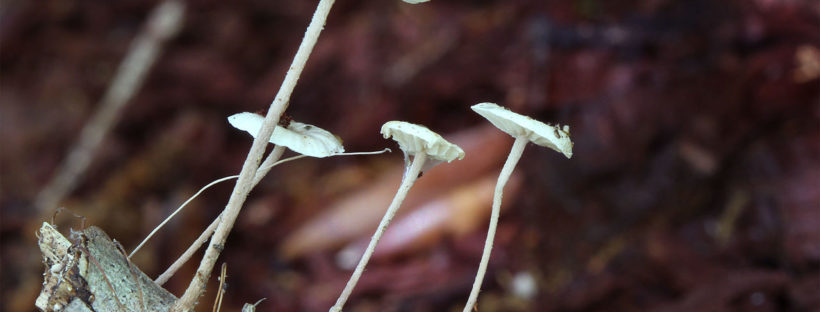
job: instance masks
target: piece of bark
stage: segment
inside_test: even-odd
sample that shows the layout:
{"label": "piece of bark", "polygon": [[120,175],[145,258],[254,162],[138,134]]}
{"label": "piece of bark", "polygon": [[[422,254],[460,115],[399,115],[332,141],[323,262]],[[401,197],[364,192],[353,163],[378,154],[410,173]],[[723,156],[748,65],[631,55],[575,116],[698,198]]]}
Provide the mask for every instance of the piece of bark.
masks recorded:
{"label": "piece of bark", "polygon": [[92,226],[80,232],[72,231],[71,240],[64,237],[51,224],[44,222],[39,232],[39,245],[44,257],[45,270],[43,288],[34,304],[42,311],[167,311],[178,298],[156,284],[133,264],[129,262],[119,244],[109,238],[101,229]]}

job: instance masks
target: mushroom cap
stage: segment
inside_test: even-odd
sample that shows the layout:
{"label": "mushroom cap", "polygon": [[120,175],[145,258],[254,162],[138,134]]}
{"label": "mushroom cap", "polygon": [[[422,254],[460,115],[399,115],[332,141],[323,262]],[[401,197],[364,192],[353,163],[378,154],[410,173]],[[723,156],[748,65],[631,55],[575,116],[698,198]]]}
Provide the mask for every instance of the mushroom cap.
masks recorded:
{"label": "mushroom cap", "polygon": [[[272,134],[269,142],[286,147],[298,153],[309,156],[321,158],[345,152],[340,140],[330,132],[312,125],[292,121],[287,128],[282,127],[277,125]],[[236,128],[247,132],[256,137],[264,121],[264,117],[254,113],[245,112],[228,116],[229,123]]]}
{"label": "mushroom cap", "polygon": [[464,152],[460,147],[445,140],[441,136],[425,127],[418,125],[402,121],[389,121],[382,126],[381,131],[384,138],[392,138],[397,141],[401,149],[406,153],[412,155],[419,153],[423,153],[435,159],[450,162],[457,158],[462,160],[464,156]]}
{"label": "mushroom cap", "polygon": [[412,4],[416,4],[431,1],[429,0],[403,0],[404,2]]}
{"label": "mushroom cap", "polygon": [[480,103],[471,107],[474,111],[487,119],[498,128],[516,138],[523,137],[536,144],[550,148],[563,154],[568,158],[571,158],[572,154],[573,143],[570,138],[569,131],[569,126],[549,125],[526,116],[515,113],[505,108],[493,103]]}

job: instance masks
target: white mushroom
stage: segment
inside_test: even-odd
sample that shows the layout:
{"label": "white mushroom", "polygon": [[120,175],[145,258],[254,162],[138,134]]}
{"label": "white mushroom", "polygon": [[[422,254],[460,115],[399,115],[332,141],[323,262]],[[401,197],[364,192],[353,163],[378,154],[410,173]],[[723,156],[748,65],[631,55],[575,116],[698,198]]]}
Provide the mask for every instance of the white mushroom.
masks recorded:
{"label": "white mushroom", "polygon": [[402,0],[407,3],[414,4],[422,3],[430,1],[431,0]]}
{"label": "white mushroom", "polygon": [[[318,127],[312,125],[291,121],[287,128],[282,127],[277,125],[269,141],[276,145],[260,166],[253,179],[252,185],[255,186],[278,162],[287,147],[302,155],[321,158],[344,153],[344,149],[340,140],[331,133]],[[233,127],[248,132],[255,138],[260,130],[264,121],[264,117],[254,113],[244,112],[229,116],[228,121]],[[236,175],[218,179],[208,184],[187,200],[156,227],[152,230],[146,238],[129,254],[129,258],[142,248],[160,229],[176,215],[191,201],[211,186],[221,182],[240,177]],[[216,227],[216,219],[206,231],[213,231]]]}
{"label": "white mushroom", "polygon": [[445,161],[449,162],[457,158],[462,159],[465,155],[461,148],[445,140],[439,135],[425,127],[401,121],[390,121],[383,125],[381,132],[385,138],[392,138],[398,142],[399,146],[405,154],[405,160],[408,156],[413,156],[412,163],[406,169],[399,188],[360,260],[346,286],[335,304],[329,311],[334,312],[340,311],[355,287],[376,247],[378,242],[390,223],[408,192],[420,174],[428,157],[438,161]]}
{"label": "white mushroom", "polygon": [[568,125],[562,128],[557,125],[554,126],[537,121],[529,117],[518,114],[493,103],[481,103],[470,107],[476,112],[486,118],[497,127],[515,138],[514,144],[499,176],[495,189],[490,223],[481,261],[472,288],[468,301],[462,312],[471,312],[475,305],[487,267],[492,248],[502,201],[503,189],[521,156],[528,142],[547,147],[561,153],[571,159],[573,143],[570,138]]}
{"label": "white mushroom", "polygon": [[563,154],[568,158],[571,158],[573,145],[569,135],[569,126],[565,125],[562,129],[557,125],[553,126],[513,112],[505,108],[492,103],[481,103],[471,106],[473,110],[487,119],[498,128],[517,139],[522,138],[541,146],[548,147]]}
{"label": "white mushroom", "polygon": [[[331,133],[318,127],[312,125],[291,121],[287,128],[280,126],[276,127],[269,141],[278,146],[285,146],[298,153],[309,156],[321,158],[345,152],[340,140]],[[229,123],[236,128],[242,130],[249,132],[255,138],[261,128],[264,119],[262,115],[247,112],[243,112],[228,117]]]}

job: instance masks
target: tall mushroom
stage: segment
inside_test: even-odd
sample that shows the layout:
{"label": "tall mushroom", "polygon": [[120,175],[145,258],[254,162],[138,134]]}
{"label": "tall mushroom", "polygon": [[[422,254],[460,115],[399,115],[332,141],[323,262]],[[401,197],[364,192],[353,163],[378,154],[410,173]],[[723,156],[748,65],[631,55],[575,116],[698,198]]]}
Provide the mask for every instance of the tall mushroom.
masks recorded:
{"label": "tall mushroom", "polygon": [[[423,126],[401,121],[389,121],[383,125],[381,132],[385,139],[391,137],[398,143],[405,156],[406,168],[399,188],[373,236],[370,241],[367,248],[336,303],[329,311],[334,312],[340,311],[349,297],[362,274],[364,269],[373,253],[378,242],[403,201],[409,190],[417,179],[429,156],[433,161],[433,166],[443,161],[450,162],[456,158],[461,159],[465,156],[461,148],[447,141],[434,132]],[[412,164],[408,164],[408,155],[413,157]]]}
{"label": "tall mushroom", "polygon": [[513,112],[505,108],[492,103],[480,103],[471,107],[474,111],[487,119],[498,128],[515,138],[514,144],[498,178],[494,193],[491,217],[482,257],[469,298],[462,312],[468,312],[472,310],[476,303],[479,292],[487,269],[499,216],[503,190],[523,152],[528,142],[547,147],[564,154],[567,158],[571,158],[573,144],[569,135],[569,125],[561,128],[557,125],[553,126]]}

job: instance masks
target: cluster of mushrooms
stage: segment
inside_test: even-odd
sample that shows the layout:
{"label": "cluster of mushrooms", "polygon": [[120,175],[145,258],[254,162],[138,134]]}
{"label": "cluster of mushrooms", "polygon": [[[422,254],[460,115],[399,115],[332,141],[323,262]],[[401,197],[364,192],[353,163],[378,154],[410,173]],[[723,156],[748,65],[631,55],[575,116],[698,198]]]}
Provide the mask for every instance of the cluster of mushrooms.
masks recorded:
{"label": "cluster of mushrooms", "polygon": [[[401,121],[389,121],[382,126],[381,133],[386,138],[391,138],[398,143],[405,156],[406,168],[399,188],[342,293],[330,311],[340,311],[354,289],[378,243],[408,192],[424,168],[428,169],[442,162],[450,162],[456,159],[462,159],[465,155],[461,148],[449,142],[436,133],[423,126]],[[489,227],[482,257],[468,301],[464,308],[464,312],[471,311],[476,303],[479,291],[488,265],[500,212],[503,190],[522,154],[525,147],[529,142],[550,148],[571,158],[573,144],[570,138],[568,126],[561,127],[550,125],[516,113],[492,103],[481,103],[470,107],[476,112],[487,119],[499,129],[511,135],[515,140],[509,155],[498,178],[495,190]],[[278,125],[269,141],[281,150],[270,153],[278,159],[285,146],[301,154],[316,157],[325,157],[343,153],[344,149],[339,139],[326,131],[314,126],[291,121],[287,128]],[[255,136],[262,124],[262,116],[250,113],[241,113],[229,117],[230,124]],[[260,168],[265,168],[273,162],[269,157]]]}
{"label": "cluster of mushrooms", "polygon": [[[405,157],[405,171],[399,188],[344,289],[337,301],[330,311],[340,311],[354,289],[378,243],[408,192],[423,170],[428,170],[438,164],[464,158],[465,154],[461,148],[449,142],[436,133],[423,126],[401,121],[389,121],[382,126],[381,131],[384,138],[391,138],[397,142]],[[568,126],[550,125],[516,113],[493,103],[480,103],[471,107],[474,111],[487,119],[499,129],[511,135],[515,140],[511,150],[498,178],[494,193],[490,223],[481,261],[467,302],[463,311],[468,312],[474,308],[487,269],[500,212],[503,190],[522,154],[525,147],[529,142],[550,148],[571,158],[573,143],[570,138]],[[283,161],[278,161],[286,147],[305,156],[322,158],[344,154],[344,150],[340,139],[329,132],[315,126],[292,121],[288,124],[276,127],[269,141],[277,145],[261,165],[254,179],[254,185],[275,165]],[[256,136],[265,118],[257,114],[244,112],[230,116],[228,120],[232,126]]]}

